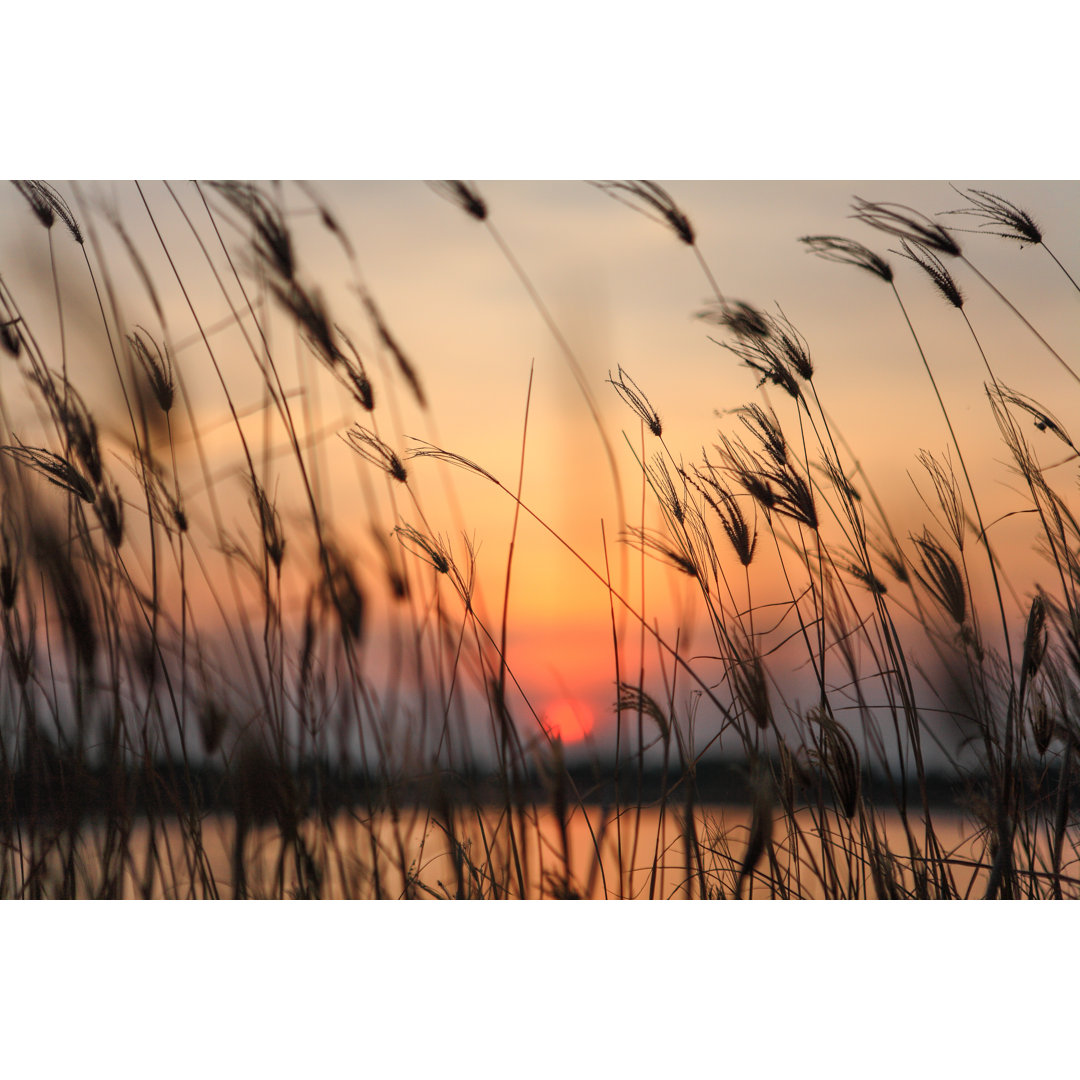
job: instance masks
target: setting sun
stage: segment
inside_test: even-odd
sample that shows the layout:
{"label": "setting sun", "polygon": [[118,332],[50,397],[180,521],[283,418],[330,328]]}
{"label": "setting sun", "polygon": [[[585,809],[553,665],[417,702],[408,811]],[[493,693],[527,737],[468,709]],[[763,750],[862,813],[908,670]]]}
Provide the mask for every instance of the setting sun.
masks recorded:
{"label": "setting sun", "polygon": [[574,743],[582,740],[592,732],[595,722],[593,710],[580,699],[560,698],[549,704],[541,717],[541,722],[551,736],[561,738],[564,743]]}

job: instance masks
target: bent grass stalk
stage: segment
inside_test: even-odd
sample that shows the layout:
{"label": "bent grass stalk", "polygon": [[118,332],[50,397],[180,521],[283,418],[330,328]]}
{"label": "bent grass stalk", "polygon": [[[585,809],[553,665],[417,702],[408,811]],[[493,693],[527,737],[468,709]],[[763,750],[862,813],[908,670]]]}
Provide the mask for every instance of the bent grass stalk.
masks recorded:
{"label": "bent grass stalk", "polygon": [[[308,184],[297,212],[278,185],[192,187],[195,215],[173,185],[164,185],[203,264],[191,269],[141,184],[136,187],[172,284],[158,282],[131,229],[105,212],[154,309],[144,323],[128,324],[86,201],[77,191],[78,222],[55,187],[27,182],[18,195],[46,229],[52,338],[27,325],[7,281],[0,282],[3,343],[34,409],[0,407],[3,434],[0,569],[1,692],[12,705],[0,729],[2,895],[509,897],[513,896],[916,897],[1080,895],[1075,806],[1080,527],[1057,473],[1040,465],[1016,418],[1026,415],[1053,445],[1076,455],[1064,421],[998,380],[940,255],[977,272],[946,229],[902,205],[858,203],[861,218],[893,235],[963,316],[988,374],[989,409],[1032,504],[1024,510],[1057,575],[1013,619],[1005,604],[1006,576],[932,370],[885,260],[837,236],[806,238],[811,250],[889,282],[942,408],[988,562],[1004,640],[984,638],[963,542],[968,521],[948,463],[923,456],[949,544],[914,525],[906,554],[879,499],[819,398],[809,346],[789,320],[721,294],[688,215],[660,185],[640,180],[599,185],[690,245],[717,304],[710,317],[734,338],[724,345],[765,383],[785,390],[777,411],[752,402],[735,414],[744,438],[720,431],[720,458],[682,459],[682,438],[622,365],[607,382],[640,427],[628,457],[642,474],[639,525],[626,521],[615,451],[585,371],[473,186],[451,180],[435,188],[486,228],[563,352],[599,433],[618,508],[618,532],[641,554],[640,596],[613,582],[607,525],[601,520],[602,567],[553,528],[523,485],[534,379],[530,370],[515,486],[434,436],[438,402],[360,273],[358,249]],[[510,585],[523,570],[520,526],[527,518],[604,591],[611,629],[615,757],[570,747],[547,725],[516,662]],[[451,545],[419,488],[426,460],[483,479],[514,505],[497,613],[487,617],[480,593],[486,566],[473,539]],[[80,246],[130,426],[130,440],[105,432],[73,364],[79,284],[63,273],[51,226],[59,220]],[[371,327],[378,364],[371,369],[308,275],[294,222],[311,213],[341,243],[353,275],[355,313]],[[223,424],[197,413],[190,354],[174,347],[166,314],[177,292],[226,402]],[[968,210],[1006,239],[1045,245],[1035,221],[1006,199],[972,190]],[[645,567],[657,561],[692,583],[699,625],[663,618]],[[354,461],[365,531],[344,545],[329,480],[346,453]],[[260,403],[245,410],[217,334],[233,327],[259,373]],[[743,818],[709,804],[716,750],[729,754],[748,805]],[[290,327],[302,400],[296,414],[278,364],[276,324]],[[943,810],[932,795],[931,749],[967,797],[966,807]],[[323,378],[345,401],[340,440],[321,441]],[[220,321],[198,310],[193,283],[206,274],[230,312]],[[968,690],[961,702],[924,667],[927,651]],[[119,443],[140,490],[134,498],[109,472]],[[403,441],[405,406],[419,408],[431,440]],[[639,655],[627,680],[623,618],[629,618]],[[231,464],[212,470],[208,433],[228,447]],[[262,420],[261,459],[241,422],[254,411]],[[950,744],[943,722],[966,725],[966,743]],[[278,502],[291,466],[300,498]],[[212,616],[196,612],[195,588],[205,592]],[[12,429],[35,411],[40,431]],[[966,812],[974,836],[950,831]],[[813,691],[791,683],[797,667]]]}

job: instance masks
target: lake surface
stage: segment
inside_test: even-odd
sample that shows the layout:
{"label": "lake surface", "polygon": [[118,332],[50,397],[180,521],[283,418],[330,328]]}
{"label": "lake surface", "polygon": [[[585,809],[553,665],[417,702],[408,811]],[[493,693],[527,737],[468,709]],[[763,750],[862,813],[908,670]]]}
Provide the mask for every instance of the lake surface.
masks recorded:
{"label": "lake surface", "polygon": [[618,817],[597,807],[577,807],[567,815],[565,831],[552,810],[529,808],[520,815],[474,808],[453,810],[453,841],[442,820],[425,807],[367,818],[341,813],[326,828],[307,821],[291,837],[269,826],[247,829],[240,844],[236,820],[225,815],[206,818],[197,829],[174,820],[134,823],[126,835],[88,828],[72,844],[66,836],[50,837],[45,830],[24,836],[23,856],[5,856],[3,896],[18,895],[30,858],[45,859],[58,892],[64,872],[75,873],[78,895],[169,898],[293,898],[560,898],[660,899],[748,897],[752,899],[904,896],[928,864],[924,854],[936,844],[938,873],[947,873],[951,891],[961,897],[983,895],[990,859],[985,840],[971,824],[949,814],[934,819],[934,839],[928,841],[922,822],[912,823],[908,833],[896,813],[850,822],[832,812],[799,811],[794,822],[778,817],[753,871],[740,875],[751,835],[752,817],[747,807],[698,807],[690,829],[681,810],[624,808]]}

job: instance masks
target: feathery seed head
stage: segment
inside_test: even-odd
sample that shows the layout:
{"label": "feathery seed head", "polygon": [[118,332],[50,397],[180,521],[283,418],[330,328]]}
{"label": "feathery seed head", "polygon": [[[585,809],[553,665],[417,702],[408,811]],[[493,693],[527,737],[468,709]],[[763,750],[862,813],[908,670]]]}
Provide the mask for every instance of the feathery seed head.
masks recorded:
{"label": "feathery seed head", "polygon": [[69,384],[66,388],[66,395],[58,400],[60,417],[71,446],[84,466],[92,482],[96,485],[101,485],[103,478],[103,467],[100,454],[98,434],[96,423],[80,395]]}
{"label": "feathery seed head", "polygon": [[801,474],[797,473],[791,463],[770,470],[764,475],[775,484],[778,490],[774,490],[774,507],[777,511],[798,521],[816,531],[819,527],[819,520],[811,486]]}
{"label": "feathery seed head", "polygon": [[887,587],[877,576],[870,571],[853,563],[847,566],[848,572],[871,591],[876,595],[885,595],[887,592]]}
{"label": "feathery seed head", "polygon": [[402,483],[407,483],[407,472],[399,456],[372,432],[357,424],[345,434],[345,440],[361,457],[383,469],[396,480]]}
{"label": "feathery seed head", "polygon": [[748,638],[741,642],[731,641],[732,654],[727,670],[733,695],[755,722],[757,726],[763,730],[768,728],[772,719],[772,713],[765,670],[760,656],[751,640]]}
{"label": "feathery seed head", "polygon": [[645,466],[646,477],[653,491],[661,505],[682,525],[685,520],[685,509],[680,495],[676,490],[665,460],[660,454],[655,456],[653,466]]}
{"label": "feathery seed head", "polygon": [[342,381],[357,402],[367,411],[374,411],[374,392],[361,358],[351,340],[340,326],[335,325],[335,329],[352,355],[351,358],[339,353],[339,361],[340,373],[337,367],[332,368]]}
{"label": "feathery seed head", "polygon": [[669,740],[671,732],[671,720],[667,713],[653,697],[636,685],[621,682],[616,685],[618,694],[615,707],[618,712],[639,713],[652,719],[659,729],[665,743]]}
{"label": "feathery seed head", "polygon": [[420,457],[430,457],[465,469],[478,474],[499,485],[498,481],[493,475],[471,460],[418,438],[409,436],[410,441],[418,445],[406,452],[409,460]]}
{"label": "feathery seed head", "polygon": [[6,513],[0,525],[0,603],[5,611],[10,611],[15,602],[20,575],[21,563],[21,549],[18,536],[11,524],[9,517]]}
{"label": "feathery seed head", "polygon": [[175,383],[171,360],[167,348],[160,347],[148,333],[140,327],[135,334],[128,336],[127,340],[149,383],[161,411],[168,414],[174,404],[175,390]]}
{"label": "feathery seed head", "polygon": [[286,545],[286,541],[280,516],[274,503],[270,501],[263,488],[254,476],[248,478],[251,491],[251,503],[261,529],[264,550],[268,558],[275,568],[280,570]]}
{"label": "feathery seed head", "polygon": [[766,383],[770,383],[782,389],[796,400],[800,400],[802,394],[794,373],[788,366],[785,355],[780,352],[769,339],[759,337],[744,339],[734,344],[709,339],[734,354],[748,367],[755,371],[761,376],[757,384],[759,387]]}
{"label": "feathery seed head", "polygon": [[852,216],[857,220],[888,234],[919,243],[935,251],[952,256],[960,256],[961,248],[947,230],[919,212],[900,204],[890,203],[874,203],[857,197],[852,207],[858,212]]}
{"label": "feathery seed head", "polygon": [[26,198],[37,217],[46,228],[51,228],[57,217],[61,220],[79,245],[84,245],[84,238],[78,224],[66,202],[52,186],[42,181],[13,181],[14,186]]}
{"label": "feathery seed head", "polygon": [[337,614],[343,636],[350,641],[359,640],[362,634],[366,603],[364,595],[356,581],[348,562],[334,546],[326,545],[324,549],[328,573],[324,576],[322,584],[324,597]]}
{"label": "feathery seed head", "polygon": [[761,443],[766,453],[778,467],[784,467],[788,463],[786,441],[775,413],[771,409],[768,413],[759,405],[753,403],[735,410],[740,420],[744,425]]}
{"label": "feathery seed head", "polygon": [[1059,727],[1043,693],[1040,691],[1037,696],[1031,714],[1032,735],[1038,752],[1041,756],[1045,756]]}
{"label": "feathery seed head", "polygon": [[721,443],[715,447],[724,459],[724,468],[764,510],[767,517],[777,505],[778,499],[768,481],[768,475],[761,462],[740,442],[730,440],[727,436],[720,434]]}
{"label": "feathery seed head", "polygon": [[907,564],[902,551],[891,540],[886,541],[872,540],[869,544],[888,566],[891,573],[901,584],[907,584],[910,578],[907,568]]}
{"label": "feathery seed head", "polygon": [[942,510],[948,530],[959,550],[963,551],[966,529],[966,518],[961,490],[951,463],[947,457],[943,464],[925,450],[920,450],[917,456],[933,482],[938,502]]}
{"label": "feathery seed head", "polygon": [[695,466],[695,474],[705,487],[694,484],[720,519],[723,530],[743,566],[749,566],[753,559],[757,539],[756,530],[750,527],[736,498],[731,491],[716,478],[714,467],[705,459],[707,474]]}
{"label": "feathery seed head", "polygon": [[[68,447],[73,450],[85,468],[95,486],[102,482],[102,468],[96,424],[80,394],[62,376],[43,368],[36,368],[27,376],[38,387],[65,434]],[[57,383],[62,384],[62,391],[57,389]]]}
{"label": "feathery seed head", "polygon": [[959,287],[940,259],[928,248],[919,242],[901,239],[902,251],[894,251],[894,253],[910,260],[923,269],[948,303],[959,309],[964,306],[964,297]]}
{"label": "feathery seed head", "polygon": [[818,706],[807,714],[807,721],[817,726],[821,735],[817,741],[818,749],[810,754],[811,760],[823,768],[828,778],[838,804],[845,817],[851,820],[858,808],[860,784],[860,766],[858,753],[851,735],[823,709]]}
{"label": "feathery seed head", "polygon": [[826,260],[858,267],[873,274],[886,282],[893,282],[893,270],[885,260],[859,242],[836,236],[805,236],[800,238],[800,242],[808,246],[810,252]]}
{"label": "feathery seed head", "polygon": [[330,320],[319,292],[310,292],[293,280],[289,280],[283,285],[271,278],[270,286],[277,299],[296,319],[304,339],[321,361],[332,370],[342,361],[342,355],[335,341]]}
{"label": "feathery seed head", "polygon": [[396,526],[394,531],[402,545],[435,568],[440,574],[447,574],[451,566],[451,562],[441,541],[426,536],[410,525]]}
{"label": "feathery seed head", "polygon": [[474,185],[464,181],[427,181],[428,186],[437,194],[458,206],[467,213],[481,222],[487,218],[488,210],[485,202]]}
{"label": "feathery seed head", "polygon": [[821,457],[821,469],[829,479],[834,487],[849,504],[854,504],[862,501],[862,497],[858,490],[837,463],[825,455]]}
{"label": "feathery seed head", "polygon": [[1036,674],[1044,658],[1047,646],[1046,618],[1047,614],[1046,602],[1041,592],[1037,592],[1032,601],[1026,626],[1023,647],[1021,671],[1029,678]]}
{"label": "feathery seed head", "polygon": [[624,540],[634,546],[643,553],[647,552],[668,561],[678,569],[691,577],[699,578],[698,568],[691,552],[679,549],[662,536],[640,527],[630,526],[624,535]]}
{"label": "feathery seed head", "polygon": [[36,471],[51,483],[77,496],[87,503],[94,503],[95,493],[91,485],[74,466],[64,459],[46,449],[28,447],[20,442],[17,446],[1,446],[0,452],[8,454],[12,458]]}
{"label": "feathery seed head", "polygon": [[0,323],[0,342],[8,353],[17,359],[21,351],[21,340],[16,325],[19,320],[11,319]]}
{"label": "feathery seed head", "polygon": [[16,189],[22,194],[41,223],[45,228],[50,229],[55,222],[55,214],[50,204],[39,190],[39,182],[13,180],[12,182]]}
{"label": "feathery seed head", "polygon": [[592,185],[605,192],[618,201],[671,228],[677,237],[691,247],[695,241],[695,233],[688,219],[664,188],[652,181],[589,181]]}
{"label": "feathery seed head", "polygon": [[951,215],[967,215],[984,220],[977,230],[961,230],[984,233],[1015,241],[1020,243],[1041,244],[1043,239],[1041,231],[1031,216],[1011,202],[1001,197],[980,189],[968,189],[965,193],[951,184],[950,186],[971,205],[964,208],[942,212]]}
{"label": "feathery seed head", "polygon": [[60,621],[75,657],[86,669],[92,669],[97,652],[97,632],[93,606],[88,598],[83,576],[72,555],[72,550],[64,533],[52,522],[45,520],[34,520],[31,524],[30,545],[33,561],[48,582],[60,615]]}
{"label": "feathery seed head", "polygon": [[619,395],[642,420],[654,436],[658,437],[662,436],[662,425],[659,417],[645,395],[619,365],[618,372],[618,380],[612,378],[610,370],[608,380]]}
{"label": "feathery seed head", "polygon": [[123,540],[123,500],[117,486],[102,483],[99,487],[94,507],[107,541],[113,548],[118,550]]}
{"label": "feathery seed head", "polygon": [[231,181],[211,182],[211,187],[221,195],[246,218],[254,233],[254,247],[257,254],[268,268],[286,282],[291,282],[295,274],[296,266],[291,237],[281,212],[254,184]]}
{"label": "feathery seed head", "polygon": [[738,336],[751,338],[760,337],[769,338],[771,331],[769,319],[758,308],[744,301],[714,301],[704,309],[696,313],[697,318],[726,327]]}
{"label": "feathery seed head", "polygon": [[149,456],[135,459],[132,470],[143,484],[147,492],[150,503],[152,517],[169,532],[175,527],[181,533],[186,533],[188,529],[188,520],[178,493],[169,490],[158,467]]}
{"label": "feathery seed head", "polygon": [[784,316],[782,322],[773,318],[774,339],[778,342],[780,349],[790,368],[801,378],[806,381],[812,381],[814,369],[807,343]]}
{"label": "feathery seed head", "polygon": [[1027,413],[1033,418],[1035,427],[1042,432],[1050,432],[1076,452],[1077,448],[1059,420],[1031,398],[999,384],[993,389],[987,387],[986,389],[992,400],[996,395],[1002,403],[1012,405]]}
{"label": "feathery seed head", "polygon": [[959,627],[963,628],[966,615],[966,593],[962,574],[955,561],[934,536],[924,529],[923,537],[919,538],[912,536],[911,540],[918,550],[924,573],[915,572],[936,601]]}

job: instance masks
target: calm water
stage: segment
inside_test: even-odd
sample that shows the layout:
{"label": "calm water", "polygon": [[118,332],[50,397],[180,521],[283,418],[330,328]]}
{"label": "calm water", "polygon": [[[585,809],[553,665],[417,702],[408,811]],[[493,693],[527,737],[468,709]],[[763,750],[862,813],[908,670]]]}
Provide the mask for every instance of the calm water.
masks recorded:
{"label": "calm water", "polygon": [[[574,809],[564,833],[550,810],[530,811],[523,822],[494,810],[456,813],[453,844],[432,813],[419,809],[367,821],[340,814],[330,830],[307,823],[292,842],[270,827],[251,831],[243,843],[245,888],[250,897],[277,898],[312,893],[325,898],[500,897],[676,898],[733,896],[750,834],[750,812],[742,807],[700,808],[693,823],[697,843],[692,843],[680,813],[627,809],[617,819],[595,807]],[[205,819],[197,842],[174,821],[135,825],[124,843],[111,846],[104,830],[86,832],[77,844],[74,861],[80,895],[99,895],[109,867],[118,895],[182,898],[235,896],[236,823],[223,816]],[[879,817],[877,843],[857,825],[828,814],[822,829],[808,811],[793,826],[780,818],[774,824],[771,849],[757,862],[757,873],[742,883],[741,893],[756,898],[820,898],[836,892],[870,898],[877,896],[870,852],[901,881],[911,883],[912,853],[898,816]],[[954,817],[935,819],[935,832],[958,895],[980,895],[985,873],[972,864],[988,864],[984,845],[971,826]],[[18,895],[21,870],[17,856],[8,855],[5,865],[3,895]],[[67,841],[47,853],[58,882]],[[921,823],[916,828],[916,865],[925,844]],[[32,854],[38,859],[49,845],[41,836]],[[32,847],[30,839],[24,840],[23,867]],[[821,832],[826,831],[832,842],[823,846]]]}

